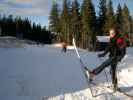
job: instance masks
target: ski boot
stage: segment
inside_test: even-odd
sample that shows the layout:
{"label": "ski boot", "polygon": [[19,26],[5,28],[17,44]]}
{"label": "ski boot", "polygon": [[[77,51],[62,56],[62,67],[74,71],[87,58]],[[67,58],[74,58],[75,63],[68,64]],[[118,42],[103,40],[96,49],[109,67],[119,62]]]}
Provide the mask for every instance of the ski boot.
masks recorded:
{"label": "ski boot", "polygon": [[83,68],[88,72],[89,76],[89,81],[92,82],[95,75],[94,71],[91,71],[86,67]]}

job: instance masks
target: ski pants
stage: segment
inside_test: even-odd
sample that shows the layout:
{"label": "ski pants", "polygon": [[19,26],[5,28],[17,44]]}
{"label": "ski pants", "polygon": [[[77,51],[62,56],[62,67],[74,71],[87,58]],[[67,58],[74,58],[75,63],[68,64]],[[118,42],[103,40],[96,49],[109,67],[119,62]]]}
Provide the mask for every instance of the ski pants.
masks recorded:
{"label": "ski pants", "polygon": [[121,61],[122,58],[120,57],[114,57],[116,58],[111,57],[109,58],[105,61],[99,66],[95,69],[92,71],[94,71],[96,75],[100,73],[102,71],[107,67],[110,65],[111,66],[110,70],[112,78],[112,83],[115,85],[117,85],[117,74],[116,70],[118,62]]}
{"label": "ski pants", "polygon": [[66,47],[63,47],[62,50],[62,52],[66,52],[67,51]]}

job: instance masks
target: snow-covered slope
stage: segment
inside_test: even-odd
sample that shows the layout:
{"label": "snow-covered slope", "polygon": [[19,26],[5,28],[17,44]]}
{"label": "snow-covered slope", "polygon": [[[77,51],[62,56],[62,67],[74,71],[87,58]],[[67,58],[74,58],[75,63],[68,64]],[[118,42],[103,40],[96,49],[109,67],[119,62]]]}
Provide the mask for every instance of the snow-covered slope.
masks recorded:
{"label": "snow-covered slope", "polygon": [[[61,48],[56,48],[52,46],[48,45],[43,46],[27,45],[23,48],[0,48],[0,100],[48,100],[101,100],[128,100],[129,98],[119,93],[113,94],[109,93],[113,90],[106,88],[106,85],[108,85],[112,82],[109,79],[109,83],[106,82],[106,78],[104,72],[95,78],[95,80],[98,85],[93,88],[98,90],[99,91],[94,91],[98,96],[95,98],[91,98],[90,94],[90,90],[87,87],[86,81],[85,80],[84,75],[81,70],[79,62],[77,58],[74,50],[70,50],[66,53],[61,52]],[[129,48],[128,53],[121,64],[119,64],[118,74],[119,78],[119,86],[124,88],[125,89],[131,94],[133,94],[133,77],[132,79],[133,71],[133,67],[132,69],[133,61],[133,48]],[[97,57],[97,53],[84,51],[85,50],[80,50],[80,54],[85,64],[91,69],[95,68],[98,64],[99,64],[104,60],[99,60]],[[107,68],[105,72],[109,73]],[[105,85],[105,86],[100,87],[102,86],[100,85]]]}
{"label": "snow-covered slope", "polygon": [[23,47],[27,44],[35,44],[35,42],[28,40],[22,40],[21,38],[21,40],[15,37],[7,36],[2,36],[4,37],[0,37],[0,48],[22,48]]}
{"label": "snow-covered slope", "polygon": [[[92,97],[90,91],[90,89],[88,88],[78,91],[72,92],[61,94],[57,96],[53,96],[46,98],[48,97],[44,96],[44,100],[46,99],[49,100],[133,100],[133,98],[131,97],[129,97],[118,92],[114,93],[113,92],[112,88],[108,88],[108,87],[112,87],[111,80],[111,78],[109,68],[106,68],[102,73],[97,76],[96,76],[94,81],[97,85],[96,86],[92,86],[93,94],[96,97]],[[128,94],[132,96],[133,96],[133,66],[132,68],[133,62],[133,56],[132,51],[133,53],[133,48],[128,48],[127,53],[127,54],[124,59],[123,59],[121,63],[118,64],[117,74],[118,78],[118,86],[124,91]],[[99,65],[100,64],[107,59],[98,59],[96,55],[98,54],[96,53],[87,53],[87,51],[84,55],[83,52],[80,52],[81,55],[84,62],[88,67],[88,68],[92,69]],[[105,73],[106,74],[108,75],[106,79]]]}

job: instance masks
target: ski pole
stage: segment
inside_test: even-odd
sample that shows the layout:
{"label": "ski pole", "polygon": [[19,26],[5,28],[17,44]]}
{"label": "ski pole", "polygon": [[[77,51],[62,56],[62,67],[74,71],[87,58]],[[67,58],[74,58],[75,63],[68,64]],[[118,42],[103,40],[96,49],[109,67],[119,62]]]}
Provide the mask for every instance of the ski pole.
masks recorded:
{"label": "ski pole", "polygon": [[106,78],[106,79],[108,86],[107,84],[108,89],[110,87],[109,82],[108,76],[105,70],[104,71]]}
{"label": "ski pole", "polygon": [[86,80],[87,83],[91,93],[92,97],[95,97],[95,94],[94,96],[93,91],[90,85],[88,78],[88,76],[85,70],[84,71],[85,66],[81,58],[77,49],[74,37],[73,38],[73,45],[76,52],[78,58],[81,65],[81,69],[83,72],[85,76]]}

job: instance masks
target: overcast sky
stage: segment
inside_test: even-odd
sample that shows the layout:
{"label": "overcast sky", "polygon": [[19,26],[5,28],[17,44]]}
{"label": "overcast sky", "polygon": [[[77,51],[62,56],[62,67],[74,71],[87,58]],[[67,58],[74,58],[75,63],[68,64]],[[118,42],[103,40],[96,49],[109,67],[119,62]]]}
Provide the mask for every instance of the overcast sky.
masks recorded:
{"label": "overcast sky", "polygon": [[[52,3],[53,0],[0,0],[0,13],[3,14],[7,15],[11,14],[17,16],[19,16],[17,15],[24,17],[22,18],[27,17],[33,22],[34,20],[34,22],[39,23],[44,26],[44,25],[48,25],[48,18],[50,11]],[[123,3],[126,3],[130,10],[130,12],[133,16],[133,0],[111,0],[113,1],[114,9],[115,9],[119,2],[123,5]],[[98,11],[98,5],[97,1],[99,0],[92,0],[95,5],[96,11]],[[61,2],[64,0],[57,0],[58,3],[61,4]],[[83,0],[78,0],[81,1]]]}

